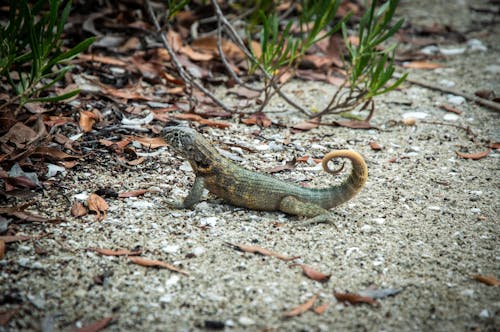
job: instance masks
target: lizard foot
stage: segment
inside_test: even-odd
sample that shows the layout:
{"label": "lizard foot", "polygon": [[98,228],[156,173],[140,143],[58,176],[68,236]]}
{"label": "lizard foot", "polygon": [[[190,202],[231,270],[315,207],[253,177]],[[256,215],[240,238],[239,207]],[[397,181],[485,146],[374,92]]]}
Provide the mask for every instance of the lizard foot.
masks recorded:
{"label": "lizard foot", "polygon": [[338,230],[337,226],[335,224],[336,219],[334,215],[331,213],[324,213],[326,214],[321,214],[311,218],[303,220],[293,225],[295,226],[314,225],[314,224],[325,223],[331,224]]}

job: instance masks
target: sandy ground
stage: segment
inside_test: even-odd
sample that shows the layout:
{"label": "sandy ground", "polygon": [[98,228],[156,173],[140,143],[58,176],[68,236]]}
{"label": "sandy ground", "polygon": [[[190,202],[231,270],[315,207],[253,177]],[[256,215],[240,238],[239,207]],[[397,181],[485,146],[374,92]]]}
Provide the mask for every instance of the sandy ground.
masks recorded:
{"label": "sandy ground", "polygon": [[[212,328],[259,331],[408,331],[412,330],[461,331],[496,331],[500,325],[500,291],[470,278],[476,274],[500,277],[499,224],[499,153],[493,150],[486,158],[475,161],[457,157],[456,151],[471,153],[485,150],[488,143],[500,141],[498,114],[467,101],[461,104],[446,94],[407,84],[404,89],[379,98],[373,124],[380,129],[364,130],[324,127],[290,136],[290,144],[283,143],[290,131],[275,126],[263,130],[257,139],[250,133],[259,128],[238,124],[237,116],[228,130],[207,129],[204,134],[218,146],[240,157],[245,167],[262,171],[298,156],[320,157],[330,150],[346,147],[361,152],[368,163],[369,178],[365,189],[353,200],[335,209],[335,225],[296,226],[302,220],[279,213],[257,212],[230,206],[209,195],[192,210],[171,210],[164,203],[169,196],[180,200],[188,191],[194,177],[182,159],[166,149],[135,167],[120,167],[111,155],[99,154],[95,162],[85,163],[61,178],[59,187],[50,189],[32,208],[48,216],[65,218],[66,222],[57,225],[31,224],[20,227],[20,234],[51,234],[36,242],[47,254],[38,255],[32,242],[10,244],[5,258],[0,261],[0,311],[17,307],[21,309],[1,331],[69,330],[109,316],[115,319],[106,331],[188,331]],[[471,52],[449,57],[445,68],[414,73],[411,77],[442,85],[456,83],[455,88],[471,93],[479,88],[492,88],[500,92],[498,39],[491,34],[482,39],[489,51]],[[146,195],[136,198],[107,200],[110,207],[105,221],[95,223],[93,215],[76,220],[68,213],[76,195],[93,192],[100,188],[109,188],[118,192],[135,189],[151,189]],[[226,242],[261,246],[288,256],[301,256],[297,261],[332,275],[329,281],[321,283],[306,278],[299,268],[279,259],[234,251]],[[142,249],[144,257],[166,261],[189,272],[186,276],[164,269],[146,268],[130,263],[126,257],[107,257],[85,249],[90,247]],[[398,289],[398,294],[379,300],[380,306],[351,306],[336,302],[332,292],[359,292],[369,290]],[[313,165],[300,164],[295,170],[276,174],[280,178],[314,187],[339,182]],[[325,84],[295,81],[286,88],[308,106],[320,107],[334,88]],[[455,4],[453,18],[437,4],[436,10],[411,11],[406,2],[400,10],[420,20],[448,20],[450,25],[475,19],[465,15],[466,5]],[[330,302],[327,311],[320,316],[311,311],[292,318],[284,318],[283,313],[306,301],[315,294],[320,294],[316,305]],[[269,108],[269,117],[285,125],[302,121],[303,117],[277,99]],[[412,116],[426,116],[411,127],[400,122],[410,112],[418,112]],[[463,111],[461,115],[450,115],[438,106],[443,103],[451,104]],[[253,152],[231,149],[228,143],[256,148]],[[373,151],[369,145],[372,140],[384,147],[381,151]],[[447,47],[463,47],[464,43]]]}

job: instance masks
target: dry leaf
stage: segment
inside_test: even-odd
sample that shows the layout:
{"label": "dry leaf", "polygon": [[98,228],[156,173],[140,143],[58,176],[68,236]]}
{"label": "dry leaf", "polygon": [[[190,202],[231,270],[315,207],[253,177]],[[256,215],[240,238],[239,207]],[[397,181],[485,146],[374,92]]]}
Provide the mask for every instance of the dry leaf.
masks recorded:
{"label": "dry leaf", "polygon": [[272,168],[266,170],[266,172],[271,174],[274,173],[280,172],[286,170],[290,170],[294,169],[296,164],[297,160],[296,158],[291,159],[293,160],[288,161],[283,165],[279,165]]}
{"label": "dry leaf", "polygon": [[[5,241],[1,239],[0,240],[0,259],[1,261],[4,257],[5,253]],[[1,327],[1,323],[0,325]]]}
{"label": "dry leaf", "polygon": [[147,148],[154,149],[161,147],[167,146],[167,144],[162,137],[141,137],[133,136],[135,137],[130,137],[130,140],[138,142],[142,145]]}
{"label": "dry leaf", "polygon": [[305,131],[313,129],[318,127],[320,119],[318,118],[313,118],[313,119],[306,121],[298,123],[292,126],[292,128],[299,130]]}
{"label": "dry leaf", "polygon": [[110,324],[113,319],[113,317],[107,317],[100,320],[79,328],[72,330],[72,332],[96,332],[100,331],[105,328]]}
{"label": "dry leaf", "polygon": [[5,326],[10,320],[15,315],[19,312],[21,308],[19,307],[16,308],[0,312],[0,327]]}
{"label": "dry leaf", "polygon": [[318,294],[316,294],[313,296],[308,300],[304,303],[289,311],[284,313],[283,316],[288,317],[292,317],[300,315],[305,312],[312,308],[312,307],[314,303],[317,299],[318,298]]}
{"label": "dry leaf", "polygon": [[335,126],[345,127],[355,129],[370,129],[374,128],[368,121],[362,120],[352,120],[348,121],[333,121],[331,124]]}
{"label": "dry leaf", "polygon": [[286,261],[291,261],[301,257],[300,256],[290,257],[285,256],[278,253],[273,252],[261,247],[257,246],[251,246],[240,244],[234,244],[227,242],[226,243],[227,245],[233,248],[244,252],[260,254],[266,256],[271,256]]}
{"label": "dry leaf", "polygon": [[272,123],[265,113],[261,112],[251,114],[248,118],[241,119],[241,122],[248,125],[257,125],[265,128],[269,127]]}
{"label": "dry leaf", "polygon": [[115,57],[102,56],[93,54],[83,54],[83,53],[78,55],[77,59],[72,62],[90,62],[88,61],[102,63],[108,65],[122,67],[126,67],[129,65],[127,62],[120,60]]}
{"label": "dry leaf", "polygon": [[379,144],[374,141],[371,141],[369,144],[372,150],[377,151],[383,150],[382,149],[382,148]]}
{"label": "dry leaf", "polygon": [[413,126],[415,125],[417,121],[416,118],[413,118],[409,117],[411,118],[406,118],[402,120],[402,123],[407,126]]}
{"label": "dry leaf", "polygon": [[364,296],[358,295],[360,294],[349,293],[345,293],[335,292],[334,290],[334,295],[338,302],[347,302],[354,305],[355,304],[361,304],[366,303],[375,306],[379,304],[377,301],[370,297]]}
{"label": "dry leaf", "polygon": [[462,114],[462,111],[450,105],[447,104],[443,104],[439,107],[448,112],[451,112],[457,114]]}
{"label": "dry leaf", "polygon": [[494,142],[495,143],[491,143],[489,146],[489,148],[494,149],[500,149],[500,142]]}
{"label": "dry leaf", "polygon": [[70,155],[66,153],[55,148],[45,147],[37,147],[33,153],[31,154],[34,156],[48,157],[53,159],[55,160],[76,159],[82,158],[82,156],[78,156]]}
{"label": "dry leaf", "polygon": [[172,117],[181,120],[190,120],[198,122],[201,124],[207,125],[211,127],[215,127],[220,129],[224,129],[230,126],[230,123],[225,122],[215,121],[208,120],[203,118],[199,115],[191,113],[182,113],[178,114],[173,114]]}
{"label": "dry leaf", "polygon": [[80,114],[79,125],[81,129],[85,132],[89,132],[91,131],[94,124],[99,120],[99,116],[89,111],[81,111]]}
{"label": "dry leaf", "polygon": [[323,303],[323,304],[312,309],[316,314],[321,315],[325,313],[330,304],[330,302]]}
{"label": "dry leaf", "polygon": [[303,264],[293,264],[289,266],[291,267],[298,266],[302,268],[304,275],[313,280],[321,282],[324,282],[329,280],[331,276],[331,274],[326,274],[319,272],[308,266]]}
{"label": "dry leaf", "polygon": [[160,261],[156,260],[152,260],[141,257],[131,256],[127,257],[134,263],[142,266],[149,267],[162,267],[170,270],[176,272],[180,273],[184,275],[190,275],[187,272],[180,269],[170,264]]}
{"label": "dry leaf", "polygon": [[189,57],[191,60],[196,61],[208,61],[212,60],[214,57],[213,53],[209,53],[199,52],[194,50],[188,45],[185,46],[180,49],[180,53],[182,53]]}
{"label": "dry leaf", "polygon": [[491,150],[490,149],[480,152],[468,154],[459,152],[456,152],[457,155],[462,158],[466,159],[479,160],[485,158],[489,154]]}
{"label": "dry leaf", "polygon": [[407,62],[403,64],[404,69],[405,68],[418,69],[434,69],[444,67],[444,65],[439,63],[430,62],[424,61],[414,61],[410,62]]}
{"label": "dry leaf", "polygon": [[140,196],[144,194],[149,191],[146,189],[137,189],[139,190],[134,190],[126,192],[119,193],[118,196],[120,198],[124,198],[135,197]]}
{"label": "dry leaf", "polygon": [[105,219],[106,217],[106,212],[109,206],[103,198],[93,193],[89,197],[87,201],[88,207],[90,210],[96,212],[96,221],[101,221]]}
{"label": "dry leaf", "polygon": [[482,89],[475,91],[474,94],[479,97],[484,99],[491,100],[495,98],[495,93],[493,90],[489,89]]}
{"label": "dry leaf", "polygon": [[72,216],[77,217],[85,216],[88,212],[87,210],[81,202],[79,202],[75,201],[72,206],[70,212]]}
{"label": "dry leaf", "polygon": [[8,207],[0,207],[0,214],[8,215],[13,216],[23,221],[30,222],[53,222],[60,221],[60,219],[49,219],[45,217],[33,214],[24,210],[32,203],[28,203],[30,204],[25,204],[20,206]]}
{"label": "dry leaf", "polygon": [[474,274],[473,279],[474,279],[490,286],[500,286],[500,281],[493,276],[475,275]]}
{"label": "dry leaf", "polygon": [[132,251],[124,249],[116,250],[107,249],[103,248],[88,248],[88,250],[96,252],[103,255],[110,256],[126,256],[124,255],[133,256],[140,255],[142,252],[142,250],[138,250]]}

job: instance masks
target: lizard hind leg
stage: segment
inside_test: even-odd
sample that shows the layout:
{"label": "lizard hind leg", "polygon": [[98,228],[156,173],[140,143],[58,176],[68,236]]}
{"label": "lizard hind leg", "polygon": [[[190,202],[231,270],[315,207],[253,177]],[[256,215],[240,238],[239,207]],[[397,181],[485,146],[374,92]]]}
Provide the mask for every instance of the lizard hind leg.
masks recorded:
{"label": "lizard hind leg", "polygon": [[325,223],[329,223],[333,222],[331,213],[327,210],[316,204],[301,201],[296,198],[292,196],[287,196],[282,199],[280,203],[279,210],[288,214],[300,216],[309,217],[303,223],[297,224],[300,225],[308,224]]}

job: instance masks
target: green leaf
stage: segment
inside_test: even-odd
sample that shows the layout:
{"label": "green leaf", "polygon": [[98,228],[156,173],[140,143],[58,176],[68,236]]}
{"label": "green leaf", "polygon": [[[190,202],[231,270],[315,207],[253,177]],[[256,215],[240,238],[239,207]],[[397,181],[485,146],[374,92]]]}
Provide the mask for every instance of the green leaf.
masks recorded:
{"label": "green leaf", "polygon": [[45,97],[35,98],[31,98],[26,101],[28,102],[56,102],[71,98],[77,95],[80,91],[80,89],[77,89],[70,92],[61,95]]}
{"label": "green leaf", "polygon": [[95,41],[96,37],[90,37],[76,45],[76,46],[69,50],[52,59],[48,64],[50,67],[62,61],[69,60],[71,59],[86,49]]}

